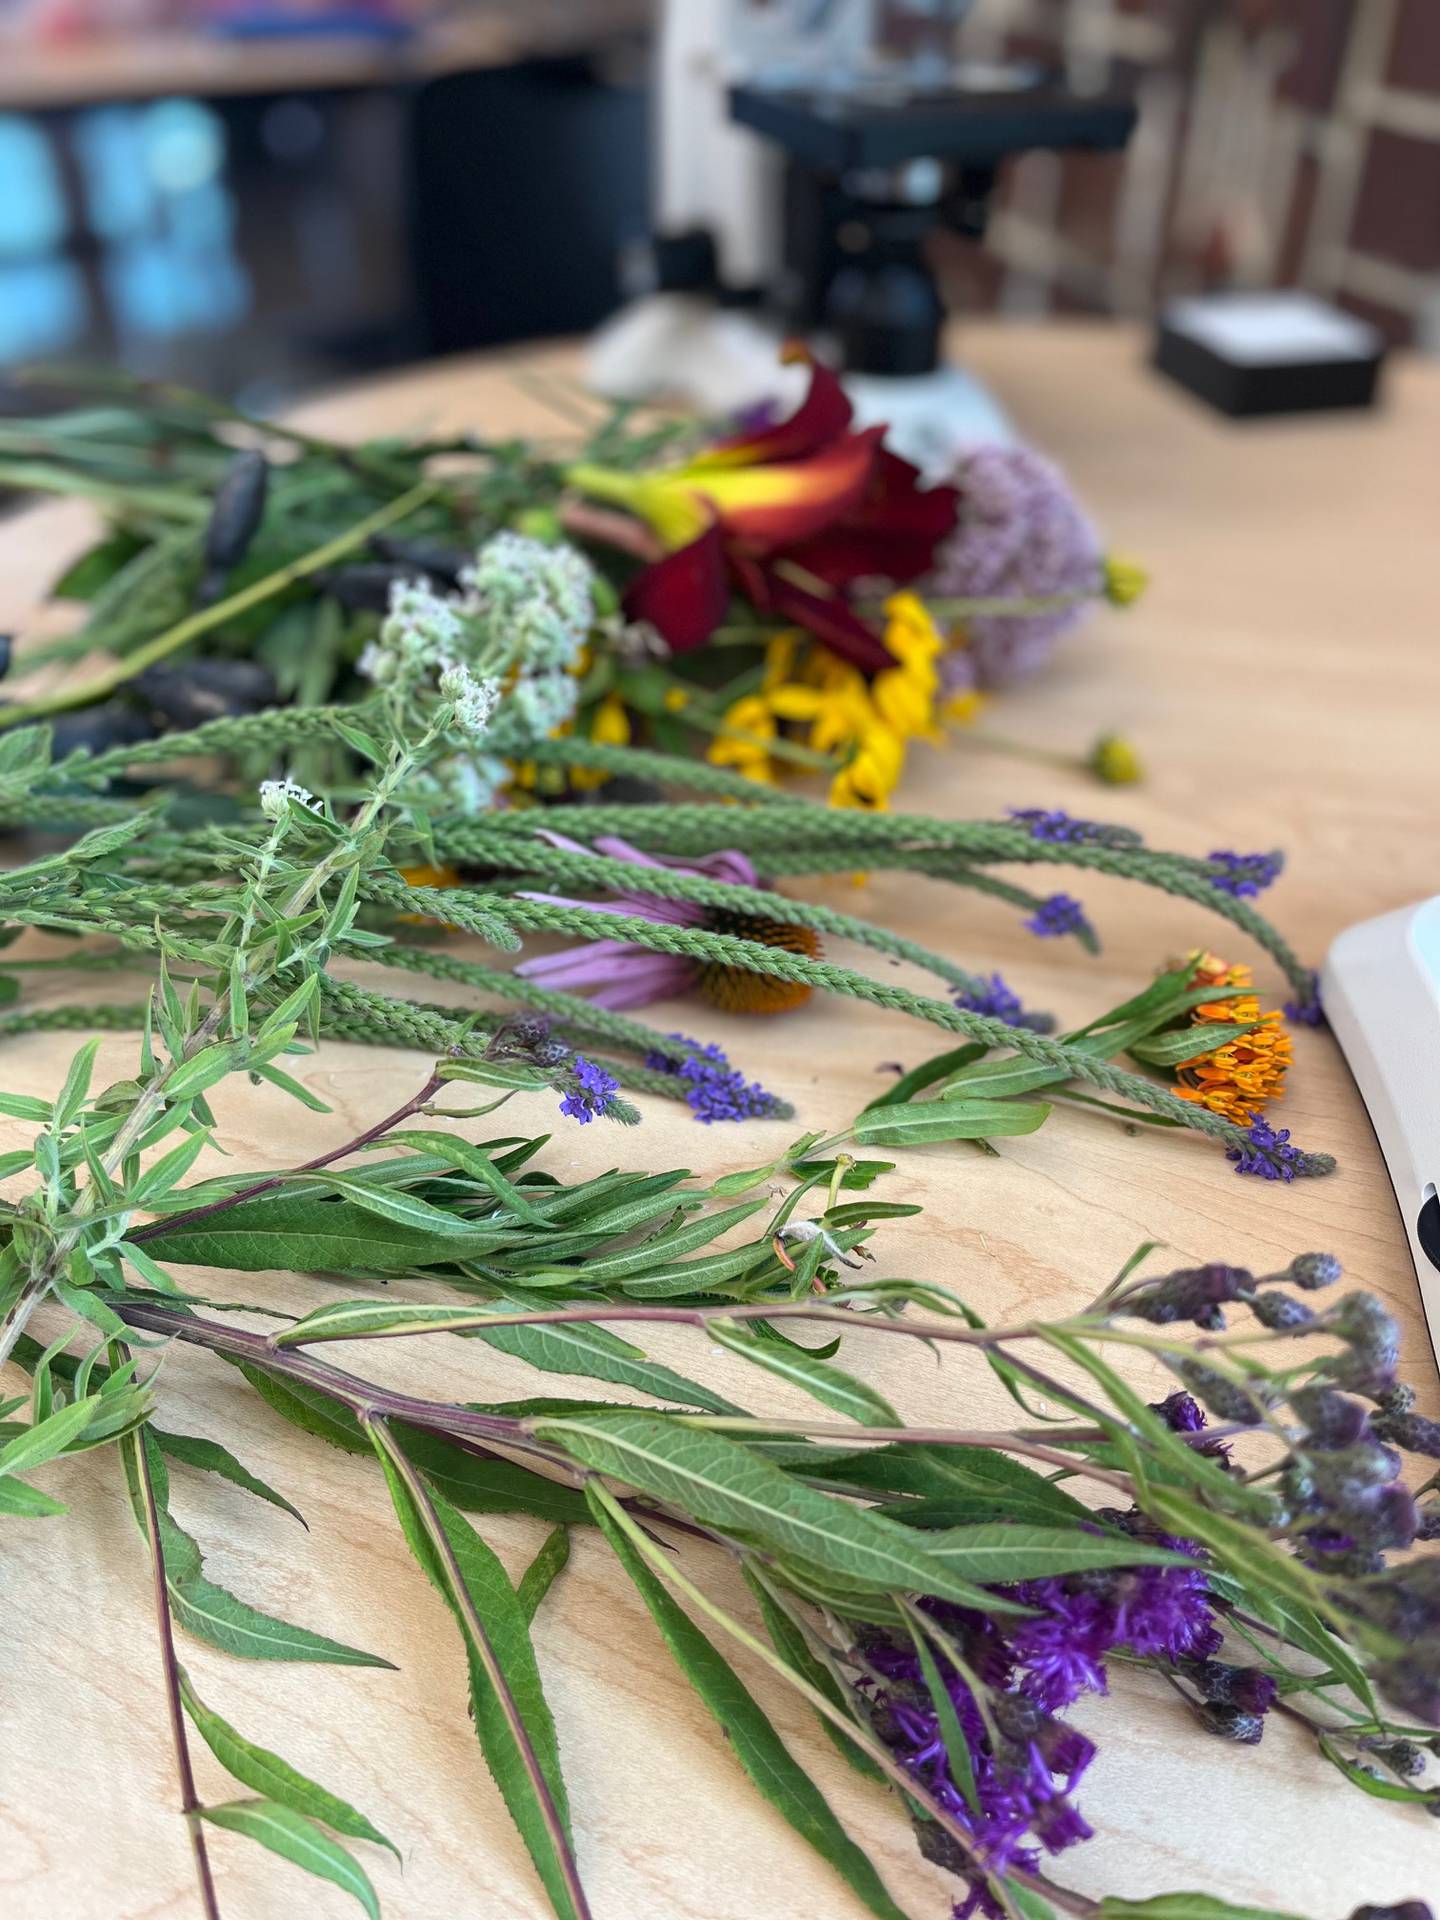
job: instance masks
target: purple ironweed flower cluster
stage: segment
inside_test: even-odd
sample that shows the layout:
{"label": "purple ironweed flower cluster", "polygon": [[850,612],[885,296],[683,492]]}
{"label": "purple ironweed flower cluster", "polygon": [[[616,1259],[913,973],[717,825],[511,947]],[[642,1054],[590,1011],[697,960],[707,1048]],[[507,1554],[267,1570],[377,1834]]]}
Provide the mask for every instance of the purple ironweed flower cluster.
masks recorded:
{"label": "purple ironweed flower cluster", "polygon": [[778,1116],[786,1110],[784,1102],[754,1081],[746,1081],[742,1073],[733,1067],[723,1050],[715,1042],[702,1046],[678,1032],[667,1036],[690,1050],[678,1056],[656,1048],[645,1055],[645,1067],[677,1077],[685,1086],[685,1100],[698,1120],[705,1124]]}
{"label": "purple ironweed flower cluster", "polygon": [[600,1065],[576,1053],[552,1035],[548,1018],[539,1014],[518,1014],[503,1020],[489,1036],[484,1051],[485,1059],[517,1062],[546,1071],[561,1094],[560,1112],[583,1123],[610,1114],[612,1097],[619,1092],[619,1082]]}
{"label": "purple ironweed flower cluster", "polygon": [[1072,817],[1064,809],[1009,808],[1009,818],[1028,828],[1033,839],[1054,845],[1101,845],[1115,847],[1131,847],[1142,845],[1142,836],[1134,830],[1122,826]]}
{"label": "purple ironweed flower cluster", "polygon": [[923,588],[928,596],[1062,602],[1016,613],[973,615],[964,621],[968,645],[943,657],[939,668],[948,692],[966,684],[965,674],[985,687],[1001,685],[1034,672],[1046,663],[1057,640],[1083,618],[1086,598],[1102,591],[1104,572],[1100,541],[1057,467],[1030,448],[997,445],[979,448],[963,459],[953,477],[961,495],[957,528],[938,549],[935,569]]}
{"label": "purple ironweed flower cluster", "polygon": [[1083,935],[1091,932],[1082,904],[1062,891],[1040,902],[1034,913],[1025,920],[1024,924],[1028,931],[1040,938],[1054,938],[1072,934]]}
{"label": "purple ironweed flower cluster", "polygon": [[569,1083],[560,1104],[560,1112],[584,1125],[592,1119],[606,1114],[612,1098],[619,1090],[619,1082],[601,1066],[580,1055],[574,1055],[570,1064]]}
{"label": "purple ironweed flower cluster", "polygon": [[[1186,1434],[1204,1433],[1208,1425],[1205,1412],[1191,1394],[1181,1389],[1150,1405],[1150,1410],[1159,1415],[1174,1432]],[[1193,1443],[1193,1452],[1214,1460],[1225,1470],[1229,1470],[1232,1449],[1223,1439],[1207,1438]]]}
{"label": "purple ironweed flower cluster", "polygon": [[1303,1150],[1291,1144],[1289,1129],[1274,1129],[1262,1116],[1257,1115],[1246,1130],[1248,1144],[1237,1143],[1227,1148],[1226,1156],[1240,1174],[1254,1175],[1269,1181],[1291,1182],[1304,1171],[1307,1157]]}
{"label": "purple ironweed flower cluster", "polygon": [[[978,1913],[999,1920],[1003,1911],[988,1888],[986,1875],[1038,1867],[1041,1850],[1055,1854],[1089,1837],[1092,1831],[1070,1798],[1094,1755],[1093,1743],[1056,1716],[1083,1694],[1107,1691],[1106,1656],[1118,1648],[1173,1664],[1210,1662],[1221,1644],[1205,1573],[1196,1566],[1150,1566],[1030,1580],[997,1590],[1031,1610],[1024,1616],[989,1617],[934,1599],[920,1603],[962,1653],[984,1700],[941,1652],[935,1661],[972,1759],[974,1806],[952,1774],[941,1727],[913,1646],[867,1628],[860,1643],[871,1676],[860,1683],[876,1733],[975,1842],[971,1857],[944,1834],[922,1831],[921,1850],[966,1882],[966,1897],[954,1908],[956,1920]],[[1194,1556],[1193,1543],[1159,1533],[1139,1514],[1107,1511],[1096,1518],[1150,1543]]]}
{"label": "purple ironweed flower cluster", "polygon": [[1278,850],[1245,854],[1227,850],[1214,850],[1209,855],[1211,883],[1219,890],[1238,898],[1255,897],[1272,885],[1284,870],[1284,854]]}
{"label": "purple ironweed flower cluster", "polygon": [[952,988],[952,998],[957,1008],[1000,1020],[1009,1025],[1041,1033],[1053,1031],[1054,1017],[1046,1012],[1026,1010],[1018,997],[999,973],[995,972],[988,976],[977,976],[970,986]]}
{"label": "purple ironweed flower cluster", "polygon": [[1317,1028],[1325,1024],[1325,1016],[1321,998],[1318,972],[1311,970],[1309,992],[1305,999],[1294,999],[1284,1003],[1284,1012],[1287,1019],[1294,1024]]}

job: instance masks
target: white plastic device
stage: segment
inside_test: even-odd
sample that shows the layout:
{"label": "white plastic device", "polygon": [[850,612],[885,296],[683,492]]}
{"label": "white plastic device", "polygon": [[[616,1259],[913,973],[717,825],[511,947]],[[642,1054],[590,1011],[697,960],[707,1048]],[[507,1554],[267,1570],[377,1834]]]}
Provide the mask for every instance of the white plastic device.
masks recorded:
{"label": "white plastic device", "polygon": [[1327,1017],[1364,1098],[1388,1170],[1407,1233],[1433,1345],[1440,1354],[1440,1032],[1440,900],[1440,896],[1350,927],[1333,943],[1322,974],[1322,997]]}

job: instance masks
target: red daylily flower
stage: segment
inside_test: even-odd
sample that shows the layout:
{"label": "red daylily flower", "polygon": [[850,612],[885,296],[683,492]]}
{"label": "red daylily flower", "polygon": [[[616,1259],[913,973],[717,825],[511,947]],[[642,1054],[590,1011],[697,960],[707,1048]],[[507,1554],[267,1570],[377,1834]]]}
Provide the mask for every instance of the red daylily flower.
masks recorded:
{"label": "red daylily flower", "polygon": [[953,486],[920,487],[918,470],[883,445],[884,427],[854,430],[852,409],[836,376],[798,346],[785,355],[809,361],[811,381],[803,403],[790,417],[760,431],[726,437],[680,466],[637,475],[586,465],[571,468],[569,478],[583,493],[627,507],[647,521],[670,551],[637,574],[624,595],[627,614],[652,622],[676,653],[699,648],[721,622],[733,587],[763,613],[796,623],[868,673],[893,664],[878,631],[855,610],[844,590],[857,579],[875,576],[897,584],[913,580],[932,568],[936,546],[955,526],[959,495]]}

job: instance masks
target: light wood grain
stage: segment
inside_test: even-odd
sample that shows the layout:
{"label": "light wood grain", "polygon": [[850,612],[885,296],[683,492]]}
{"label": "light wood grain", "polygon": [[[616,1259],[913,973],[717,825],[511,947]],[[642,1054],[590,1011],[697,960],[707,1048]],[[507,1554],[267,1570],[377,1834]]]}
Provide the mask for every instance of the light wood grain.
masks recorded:
{"label": "light wood grain", "polygon": [[[1042,746],[1079,749],[1104,727],[1131,732],[1151,764],[1145,788],[1120,794],[958,744],[915,765],[904,799],[941,813],[992,815],[1009,803],[1061,804],[1130,819],[1158,846],[1287,847],[1293,864],[1269,904],[1311,958],[1344,924],[1435,891],[1440,663],[1434,539],[1440,369],[1401,365],[1380,415],[1234,429],[1142,371],[1140,339],[1121,329],[983,327],[960,343],[1029,433],[1064,463],[1114,543],[1154,568],[1154,591],[1131,615],[1100,614],[1042,681],[997,703],[995,723]],[[312,1532],[228,1489],[176,1475],[177,1506],[226,1578],[250,1598],[396,1660],[398,1673],[250,1666],[186,1647],[197,1685],[232,1720],[354,1800],[400,1841],[407,1866],[366,1862],[396,1920],[541,1920],[543,1901],[468,1733],[454,1635],[395,1538],[375,1472],[279,1426],[222,1368],[182,1353],[167,1360],[162,1392],[170,1425],[214,1428],[304,1507]],[[1395,1205],[1359,1101],[1330,1038],[1301,1031],[1284,1119],[1303,1143],[1339,1154],[1336,1177],[1287,1189],[1236,1178],[1216,1149],[1191,1138],[1125,1138],[1100,1120],[1067,1115],[991,1160],[940,1148],[906,1155],[889,1192],[925,1200],[924,1218],[887,1229],[879,1251],[892,1270],[944,1278],[993,1316],[1078,1304],[1145,1237],[1167,1242],[1177,1261],[1227,1257],[1264,1270],[1309,1247],[1335,1250],[1356,1282],[1382,1291],[1405,1323],[1409,1374],[1434,1401],[1435,1374]],[[114,1474],[85,1459],[47,1477],[74,1517],[7,1528],[0,1691],[7,1703],[6,1786],[0,1817],[0,1908],[13,1920],[177,1920],[196,1911],[162,1718],[141,1548]],[[594,1540],[584,1537],[536,1626],[575,1801],[580,1857],[599,1920],[806,1920],[858,1912],[845,1891],[753,1794]],[[1090,1893],[1195,1888],[1323,1919],[1440,1887],[1440,1834],[1424,1816],[1361,1799],[1278,1725],[1254,1753],[1207,1742],[1160,1686],[1139,1682],[1077,1715],[1102,1746],[1082,1804],[1104,1836],[1058,1863],[1062,1878]],[[1098,961],[1030,941],[1005,910],[911,878],[876,876],[866,889],[817,884],[815,894],[1007,973],[1030,1001],[1075,1017],[1100,1010],[1174,952],[1229,937],[1195,909],[1110,882],[1083,885],[1107,944]],[[930,1038],[899,1018],[847,1004],[722,1033],[734,1055],[795,1100],[807,1125],[838,1123],[878,1087],[878,1062],[922,1057]],[[329,1046],[304,1076],[336,1109],[327,1120],[240,1088],[219,1101],[234,1166],[262,1166],[344,1137],[421,1077],[421,1058]],[[553,433],[557,420],[497,361],[442,365],[314,403],[306,423],[350,435],[411,425]],[[754,1682],[917,1920],[949,1912],[943,1883],[919,1861],[895,1805],[850,1776],[794,1704]],[[715,1172],[756,1162],[786,1137],[778,1125],[706,1130],[651,1102],[642,1134],[558,1128],[548,1162],[558,1173],[599,1168],[622,1154]],[[915,1419],[988,1420],[1004,1408],[982,1372],[852,1340],[846,1357]],[[349,1913],[343,1897],[219,1835],[214,1845],[226,1920]],[[375,1354],[376,1369],[434,1393],[481,1399],[533,1391],[533,1375],[459,1343]],[[21,620],[59,558],[84,534],[84,515],[65,507],[8,526],[0,552],[0,625]],[[10,1089],[48,1089],[66,1042],[32,1036],[7,1048],[2,1079]],[[734,1362],[675,1339],[651,1344],[753,1403],[766,1392]],[[484,1528],[514,1570],[539,1541],[539,1524],[507,1518]],[[316,1287],[278,1275],[255,1282],[256,1297],[294,1308]],[[721,1036],[720,1025],[677,1005],[656,1019]],[[134,1049],[122,1036],[105,1041],[101,1069],[125,1070]],[[205,1755],[201,1791],[224,1791]]]}

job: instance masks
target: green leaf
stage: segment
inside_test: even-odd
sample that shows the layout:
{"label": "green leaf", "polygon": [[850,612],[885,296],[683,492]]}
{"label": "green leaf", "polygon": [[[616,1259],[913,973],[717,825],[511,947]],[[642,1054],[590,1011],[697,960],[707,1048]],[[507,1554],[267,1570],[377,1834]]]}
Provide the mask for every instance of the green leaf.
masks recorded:
{"label": "green leaf", "polygon": [[462,1217],[434,1206],[413,1194],[385,1186],[375,1188],[360,1175],[338,1175],[328,1172],[316,1177],[368,1214],[416,1232],[451,1241],[470,1238],[474,1232],[474,1226]]}
{"label": "green leaf", "polygon": [[297,1810],[269,1799],[238,1800],[199,1809],[203,1818],[214,1825],[243,1835],[315,1876],[333,1882],[352,1895],[372,1920],[379,1920],[379,1902],[369,1878],[350,1853]]}
{"label": "green leaf", "polygon": [[703,1215],[674,1230],[657,1235],[637,1247],[585,1262],[586,1285],[601,1287],[645,1274],[651,1269],[671,1265],[681,1256],[707,1245],[767,1204],[763,1196],[714,1213]]}
{"label": "green leaf", "polygon": [[861,1584],[920,1592],[988,1610],[1016,1610],[952,1573],[926,1553],[920,1537],[842,1499],[817,1493],[744,1447],[716,1434],[642,1412],[536,1423],[536,1433],[557,1442],[582,1463],[651,1494],[706,1523],[765,1541],[778,1551]]}
{"label": "green leaf", "polygon": [[6,1093],[0,1093],[0,1115],[21,1120],[48,1123],[51,1117],[52,1109],[51,1103],[32,1096]]}
{"label": "green leaf", "polygon": [[969,1042],[943,1052],[902,1075],[881,1094],[867,1104],[862,1111],[871,1113],[877,1109],[906,1103],[916,1094],[961,1069],[982,1059],[989,1050],[984,1042]]}
{"label": "green leaf", "polygon": [[909,1616],[907,1622],[929,1696],[936,1715],[952,1778],[972,1811],[978,1811],[972,1755],[952,1699],[944,1683],[926,1634],[918,1627],[914,1618]]}
{"label": "green leaf", "polygon": [[168,1101],[193,1099],[221,1081],[241,1063],[242,1049],[233,1042],[216,1042],[201,1049],[172,1067],[165,1080],[165,1093]]}
{"label": "green leaf", "polygon": [[883,1920],[906,1920],[866,1855],[850,1837],[813,1781],[788,1751],[766,1715],[734,1670],[650,1571],[603,1505],[595,1502],[594,1515],[622,1566],[642,1597],[674,1658],[715,1720],[753,1783],[794,1829],[844,1879],[870,1912]]}
{"label": "green leaf", "polygon": [[483,1148],[473,1146],[452,1133],[421,1130],[394,1131],[376,1145],[411,1145],[419,1151],[440,1158],[492,1192],[506,1210],[519,1219],[543,1227],[552,1224],[503,1174]]}
{"label": "green leaf", "polygon": [[[450,1567],[432,1539],[423,1516],[386,1445],[377,1434],[374,1442],[405,1537],[419,1564],[455,1614],[467,1647],[472,1713],[482,1753],[560,1920],[578,1920],[541,1802],[505,1705],[473,1636],[466,1609],[456,1591]],[[432,1495],[436,1520],[447,1541],[461,1583],[488,1640],[490,1653],[519,1718],[563,1826],[568,1833],[568,1809],[555,1731],[530,1639],[527,1617],[501,1563],[466,1520],[438,1494]]]}
{"label": "green leaf", "polygon": [[314,1782],[273,1753],[246,1740],[220,1716],[201,1702],[183,1668],[179,1675],[183,1707],[217,1760],[239,1783],[270,1800],[278,1802],[349,1837],[384,1846],[399,1860],[399,1848],[353,1807]]}
{"label": "green leaf", "polygon": [[148,1442],[155,1488],[159,1537],[171,1606],[176,1620],[196,1637],[227,1652],[255,1660],[297,1661],[392,1668],[393,1663],[264,1613],[204,1577],[204,1559],[198,1543],[172,1519],[167,1509],[165,1480],[159,1450],[146,1434],[128,1436],[122,1454],[137,1518],[144,1528],[136,1449]]}
{"label": "green leaf", "polygon": [[202,1471],[210,1472],[291,1515],[305,1525],[303,1516],[293,1504],[243,1466],[223,1445],[209,1438],[168,1432],[152,1426],[150,1430],[161,1449],[167,1456]]}
{"label": "green leaf", "polygon": [[396,1422],[393,1429],[409,1459],[425,1474],[426,1479],[456,1507],[466,1512],[524,1512],[562,1524],[585,1524],[588,1520],[588,1509],[581,1495],[574,1489],[501,1457],[469,1452],[437,1433]]}
{"label": "green leaf", "polygon": [[826,1470],[826,1478],[884,1493],[903,1493],[934,1502],[937,1509],[947,1500],[989,1502],[997,1517],[1033,1520],[1052,1525],[1061,1520],[1094,1521],[1090,1509],[1030,1467],[996,1450],[984,1448],[944,1449],[906,1445],[866,1451]]}
{"label": "green leaf", "polygon": [[129,530],[117,530],[108,534],[89,547],[63,572],[50,589],[50,598],[85,602],[93,599],[103,586],[142,550],[142,542]]}
{"label": "green leaf", "polygon": [[30,1426],[0,1449],[0,1476],[22,1473],[33,1469],[63,1453],[80,1438],[100,1406],[99,1395],[72,1402]]}
{"label": "green leaf", "polygon": [[322,1439],[346,1453],[370,1455],[372,1449],[357,1420],[349,1410],[313,1388],[298,1382],[284,1380],[262,1368],[242,1362],[232,1362],[262,1399],[291,1424]]}
{"label": "green leaf", "polygon": [[0,1480],[0,1514],[26,1518],[47,1517],[63,1514],[68,1510],[63,1504],[24,1481],[8,1476]]}
{"label": "green leaf", "polygon": [[187,1174],[202,1151],[211,1144],[211,1134],[201,1127],[163,1155],[145,1171],[129,1191],[128,1201],[138,1208],[150,1208],[158,1198],[170,1193]]}
{"label": "green leaf", "polygon": [[1193,1558],[1143,1544],[1124,1535],[1081,1532],[1076,1528],[1018,1525],[1001,1522],[958,1527],[923,1534],[925,1552],[961,1576],[986,1583],[1007,1583],[1112,1567],[1195,1565]]}
{"label": "green leaf", "polygon": [[1232,1903],[1207,1894],[1178,1892],[1160,1895],[1136,1902],[1117,1897],[1105,1897],[1100,1903],[1095,1920],[1298,1920],[1293,1914]]}
{"label": "green leaf", "polygon": [[156,1260],[241,1271],[352,1272],[398,1272],[465,1258],[470,1251],[484,1251],[494,1242],[490,1228],[457,1223],[455,1216],[440,1216],[459,1229],[442,1240],[424,1224],[380,1217],[372,1207],[291,1190],[240,1203],[211,1219],[171,1229],[162,1220],[144,1231],[144,1244]]}
{"label": "green leaf", "polygon": [[527,1623],[532,1622],[550,1587],[568,1562],[570,1551],[570,1536],[568,1527],[561,1525],[552,1530],[525,1570],[516,1589],[521,1610]]}
{"label": "green leaf", "polygon": [[739,1325],[709,1320],[705,1329],[716,1343],[780,1378],[800,1387],[819,1402],[864,1426],[895,1428],[902,1422],[883,1396],[842,1370],[790,1344],[773,1346]]}
{"label": "green leaf", "polygon": [[54,1103],[53,1126],[57,1133],[72,1124],[84,1104],[100,1042],[98,1037],[85,1043],[76,1053],[71,1063],[61,1090]]}
{"label": "green leaf", "polygon": [[729,1416],[743,1412],[733,1402],[644,1355],[643,1351],[604,1327],[578,1323],[520,1326],[479,1331],[478,1337],[494,1349],[523,1360],[542,1372],[586,1378],[635,1389],[654,1398]]}
{"label": "green leaf", "polygon": [[[842,1712],[853,1716],[852,1709],[830,1669],[813,1653],[799,1625],[777,1601],[747,1561],[742,1561],[741,1570],[761,1609],[763,1620],[776,1652],[794,1672]],[[883,1770],[828,1717],[816,1711],[817,1721],[836,1749],[860,1775],[881,1785],[888,1782]]]}
{"label": "green leaf", "polygon": [[1139,1061],[1160,1068],[1173,1069],[1197,1057],[1210,1053],[1257,1030],[1259,1022],[1248,1024],[1211,1022],[1199,1027],[1173,1033],[1164,1033],[1135,1043],[1127,1050]]}
{"label": "green leaf", "polygon": [[945,1098],[897,1108],[881,1108],[858,1115],[852,1125],[853,1137],[865,1144],[902,1145],[965,1139],[985,1139],[1029,1134],[1039,1128],[1054,1110],[1049,1104],[1029,1101]]}

